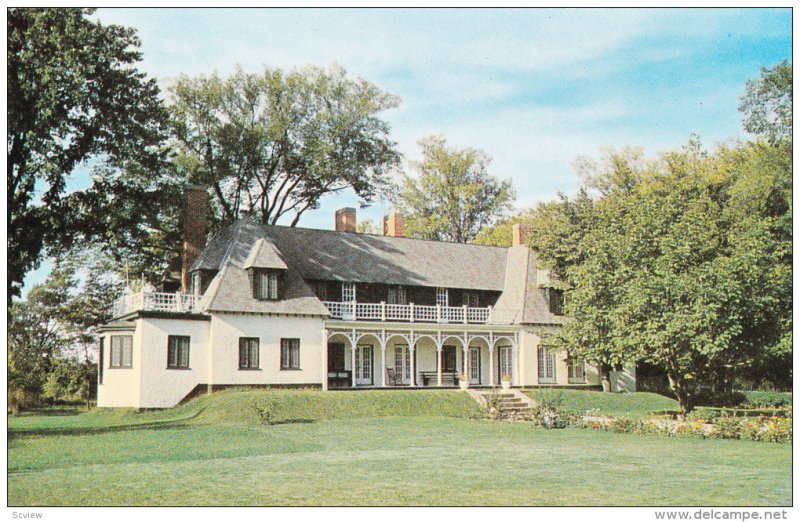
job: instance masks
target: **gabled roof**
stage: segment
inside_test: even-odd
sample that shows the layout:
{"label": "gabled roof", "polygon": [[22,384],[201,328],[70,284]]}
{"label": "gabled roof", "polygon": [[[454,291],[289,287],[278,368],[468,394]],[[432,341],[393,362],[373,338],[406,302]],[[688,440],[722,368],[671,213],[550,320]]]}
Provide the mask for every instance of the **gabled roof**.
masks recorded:
{"label": "gabled roof", "polygon": [[261,238],[256,241],[243,265],[243,269],[257,268],[279,269],[283,270],[287,269],[287,266],[273,243],[265,238]]}

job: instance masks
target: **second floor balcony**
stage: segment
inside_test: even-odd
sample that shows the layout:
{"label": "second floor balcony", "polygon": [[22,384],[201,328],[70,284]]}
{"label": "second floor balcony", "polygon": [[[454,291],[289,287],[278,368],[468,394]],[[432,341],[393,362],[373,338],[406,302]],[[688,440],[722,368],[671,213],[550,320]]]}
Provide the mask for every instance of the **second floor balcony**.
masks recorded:
{"label": "second floor balcony", "polygon": [[431,323],[450,323],[481,324],[492,323],[492,307],[475,307],[461,306],[457,307],[437,305],[389,304],[384,302],[376,303],[342,302],[322,301],[328,309],[332,319],[352,321],[389,321]]}
{"label": "second floor balcony", "polygon": [[171,293],[141,291],[136,293],[130,293],[122,296],[113,302],[112,313],[112,317],[121,317],[133,312],[144,311],[179,313],[194,312],[196,308],[199,297],[192,294],[187,294],[179,292]]}

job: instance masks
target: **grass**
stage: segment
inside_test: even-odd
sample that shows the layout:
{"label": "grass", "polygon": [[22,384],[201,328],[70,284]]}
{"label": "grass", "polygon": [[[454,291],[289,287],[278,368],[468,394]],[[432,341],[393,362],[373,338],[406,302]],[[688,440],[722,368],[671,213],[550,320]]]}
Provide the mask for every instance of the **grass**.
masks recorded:
{"label": "grass", "polygon": [[[70,416],[36,415],[9,418],[8,505],[38,505],[787,505],[791,503],[791,446],[750,442],[617,434],[576,429],[545,430],[526,423],[490,422],[474,418],[478,407],[463,393],[455,391],[339,393],[257,391],[218,393],[165,412],[99,411]],[[268,398],[277,402],[277,425],[261,426],[250,404]]]}
{"label": "grass", "polygon": [[658,394],[645,392],[627,393],[610,393],[584,390],[533,389],[524,391],[531,398],[553,403],[559,409],[566,413],[577,414],[584,414],[588,413],[619,418],[640,418],[652,413],[680,410],[677,401]]}

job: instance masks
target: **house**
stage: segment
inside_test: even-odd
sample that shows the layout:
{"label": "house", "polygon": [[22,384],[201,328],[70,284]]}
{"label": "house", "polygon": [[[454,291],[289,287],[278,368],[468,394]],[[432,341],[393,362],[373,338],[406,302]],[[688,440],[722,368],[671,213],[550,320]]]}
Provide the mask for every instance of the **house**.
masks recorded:
{"label": "house", "polygon": [[[563,322],[561,292],[551,287],[548,272],[539,269],[535,254],[524,245],[525,228],[514,226],[514,245],[508,248],[430,241],[403,237],[403,216],[391,214],[384,219],[384,235],[356,234],[356,209],[347,208],[336,211],[334,231],[263,225],[252,219],[242,219],[219,231],[206,242],[207,195],[192,188],[187,198],[184,251],[179,283],[165,283],[159,292],[148,289],[127,293],[114,303],[114,319],[101,328],[98,382],[98,407],[166,408],[174,406],[193,392],[232,385],[337,388],[430,387],[458,386],[464,374],[471,386],[496,386],[507,373],[514,386],[596,386],[600,381],[595,368],[548,345],[548,339]],[[613,375],[616,388],[636,386],[633,374]]]}

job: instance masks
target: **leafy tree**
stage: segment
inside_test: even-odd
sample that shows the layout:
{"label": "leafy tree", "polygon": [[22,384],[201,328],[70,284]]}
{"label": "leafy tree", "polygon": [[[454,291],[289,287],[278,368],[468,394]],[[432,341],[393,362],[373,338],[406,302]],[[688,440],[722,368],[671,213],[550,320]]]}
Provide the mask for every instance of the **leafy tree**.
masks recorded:
{"label": "leafy tree", "polygon": [[11,8],[7,11],[8,105],[7,155],[8,229],[8,299],[19,295],[25,274],[40,263],[44,247],[70,240],[88,222],[80,219],[80,214],[93,199],[88,193],[66,196],[66,181],[77,165],[101,156],[116,165],[131,157],[159,157],[157,147],[162,140],[163,114],[156,84],[134,68],[141,58],[138,37],[133,29],[91,21],[92,9],[33,9]]}
{"label": "leafy tree", "polygon": [[506,247],[512,246],[513,237],[512,234],[513,225],[518,223],[529,224],[530,218],[531,210],[527,210],[511,217],[498,219],[494,224],[483,227],[476,235],[472,242],[478,244],[493,246]]}
{"label": "leafy tree", "polygon": [[750,133],[766,139],[773,144],[792,140],[792,112],[793,108],[792,89],[793,79],[792,64],[785,60],[770,68],[761,67],[761,78],[746,81],[746,93],[741,99],[739,110],[744,114],[743,127]]}
{"label": "leafy tree", "polygon": [[69,398],[63,395],[79,396],[88,403],[95,391],[96,366],[92,361],[96,338],[96,327],[108,320],[110,304],[121,289],[122,280],[114,271],[115,264],[97,247],[88,247],[82,250],[74,251],[58,260],[44,283],[33,287],[24,301],[15,301],[10,308],[8,373],[9,377],[9,403],[15,410],[36,404],[45,396],[55,399]]}
{"label": "leafy tree", "polygon": [[356,232],[360,233],[371,234],[375,234],[380,235],[383,231],[381,226],[377,223],[370,219],[365,219],[365,220],[358,222],[356,226]]}
{"label": "leafy tree", "polygon": [[250,74],[239,69],[225,80],[216,76],[191,78],[181,77],[172,89],[173,130],[179,154],[175,164],[191,183],[207,187],[213,194],[218,219],[227,222],[246,214],[256,215],[263,223],[275,224],[283,215],[293,216],[293,227],[305,211],[317,208],[323,196],[350,188],[366,202],[376,196],[384,182],[384,173],[396,164],[399,157],[389,136],[389,125],[378,117],[379,113],[397,106],[398,100],[367,81],[348,78],[344,70],[336,67],[329,70],[309,67],[288,72],[268,68],[261,74]]}
{"label": "leafy tree", "polygon": [[405,230],[408,235],[421,238],[466,243],[474,240],[482,228],[493,223],[496,219],[511,209],[515,194],[510,180],[499,181],[488,173],[489,156],[481,150],[471,148],[460,150],[447,147],[445,139],[440,136],[432,136],[418,141],[422,151],[422,161],[412,162],[418,173],[418,179],[405,174],[401,186],[393,197],[398,207],[405,215]]}

